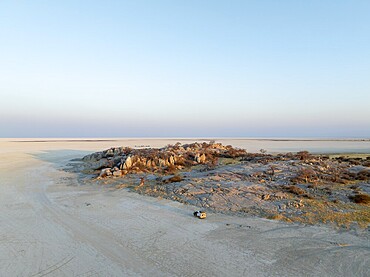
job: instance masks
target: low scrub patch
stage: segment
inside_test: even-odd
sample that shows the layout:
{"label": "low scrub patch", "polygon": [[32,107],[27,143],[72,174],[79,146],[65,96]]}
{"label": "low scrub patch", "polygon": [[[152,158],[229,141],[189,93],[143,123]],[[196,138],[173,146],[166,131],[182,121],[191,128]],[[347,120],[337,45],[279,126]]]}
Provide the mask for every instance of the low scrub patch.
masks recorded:
{"label": "low scrub patch", "polygon": [[366,194],[357,194],[353,196],[350,196],[349,198],[350,200],[358,204],[370,204],[370,196]]}

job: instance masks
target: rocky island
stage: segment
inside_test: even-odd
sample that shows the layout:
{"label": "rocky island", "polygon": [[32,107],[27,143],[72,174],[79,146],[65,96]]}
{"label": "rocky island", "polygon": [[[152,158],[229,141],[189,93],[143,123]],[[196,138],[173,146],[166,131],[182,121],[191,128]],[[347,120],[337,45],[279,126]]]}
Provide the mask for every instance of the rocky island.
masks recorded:
{"label": "rocky island", "polygon": [[82,157],[82,163],[74,164],[74,169],[83,174],[82,181],[86,183],[95,182],[121,189],[126,188],[149,196],[166,198],[188,204],[210,211],[241,215],[247,214],[272,219],[309,224],[329,224],[345,228],[355,227],[368,228],[370,223],[370,154],[349,156],[331,155],[313,155],[306,151],[294,153],[268,154],[262,149],[259,153],[249,153],[245,150],[212,142],[182,144],[178,143],[161,148],[142,148],[116,147]]}

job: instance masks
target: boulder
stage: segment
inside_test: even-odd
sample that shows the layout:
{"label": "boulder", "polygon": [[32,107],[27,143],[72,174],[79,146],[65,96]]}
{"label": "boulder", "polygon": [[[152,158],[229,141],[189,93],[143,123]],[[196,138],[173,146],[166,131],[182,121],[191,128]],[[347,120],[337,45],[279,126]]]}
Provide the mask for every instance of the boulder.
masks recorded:
{"label": "boulder", "polygon": [[103,178],[109,176],[113,175],[112,174],[111,169],[109,168],[105,168],[101,170],[99,177]]}
{"label": "boulder", "polygon": [[206,157],[204,153],[199,157],[199,163],[205,163],[206,159]]}
{"label": "boulder", "polygon": [[116,177],[118,177],[122,176],[122,171],[120,170],[116,171],[113,171],[112,175]]}
{"label": "boulder", "polygon": [[160,158],[159,161],[159,166],[161,167],[165,167],[166,165],[166,161]]}
{"label": "boulder", "polygon": [[115,156],[120,155],[121,154],[123,149],[121,148],[123,147],[118,147],[120,148],[114,148],[114,152],[113,150]]}
{"label": "boulder", "polygon": [[167,159],[165,160],[166,166],[170,166],[171,164],[169,160],[170,159]]}
{"label": "boulder", "polygon": [[129,158],[128,156],[123,166],[123,169],[128,169],[132,167],[132,159],[130,155]]}
{"label": "boulder", "polygon": [[170,156],[169,161],[170,165],[174,165],[175,163],[175,161],[174,156]]}
{"label": "boulder", "polygon": [[194,160],[198,163],[200,163],[200,155],[201,154],[197,153],[194,158]]}
{"label": "boulder", "polygon": [[146,163],[146,167],[149,168],[153,167],[152,166],[152,161],[148,159]]}
{"label": "boulder", "polygon": [[91,164],[91,166],[93,169],[98,170],[106,168],[113,166],[113,161],[109,160],[105,158],[103,158]]}
{"label": "boulder", "polygon": [[114,152],[113,149],[108,149],[105,154],[106,157],[110,157],[114,156]]}

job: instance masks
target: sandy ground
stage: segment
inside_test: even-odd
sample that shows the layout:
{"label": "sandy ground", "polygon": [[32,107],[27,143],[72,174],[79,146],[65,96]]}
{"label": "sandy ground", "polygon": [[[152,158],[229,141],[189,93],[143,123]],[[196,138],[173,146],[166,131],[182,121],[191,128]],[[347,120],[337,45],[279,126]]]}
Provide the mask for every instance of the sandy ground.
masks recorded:
{"label": "sandy ground", "polygon": [[1,139],[0,147],[0,276],[282,276],[370,276],[370,243],[367,230],[360,234],[345,231],[339,232],[329,228],[286,224],[258,218],[243,218],[210,213],[205,221],[192,217],[195,207],[186,206],[179,203],[142,196],[123,190],[113,190],[100,186],[79,186],[76,175],[60,170],[69,160],[91,152],[119,145],[142,145],[161,146],[174,142],[161,140],[141,141],[133,140],[121,142],[98,141],[12,142]]}

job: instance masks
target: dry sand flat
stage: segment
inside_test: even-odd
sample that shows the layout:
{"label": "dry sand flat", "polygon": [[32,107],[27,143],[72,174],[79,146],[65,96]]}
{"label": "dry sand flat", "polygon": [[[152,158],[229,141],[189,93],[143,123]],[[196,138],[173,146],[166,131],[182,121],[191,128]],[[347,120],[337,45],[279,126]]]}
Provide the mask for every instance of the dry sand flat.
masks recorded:
{"label": "dry sand flat", "polygon": [[242,218],[210,213],[206,220],[201,221],[192,216],[195,207],[186,206],[179,203],[142,196],[122,190],[112,190],[99,186],[79,186],[75,175],[59,170],[72,158],[80,157],[88,152],[100,150],[119,145],[140,145],[163,146],[174,141],[155,140],[95,141],[11,142],[0,140],[0,276],[209,276],[370,276],[370,245],[368,233],[357,235],[352,232],[338,232],[328,228],[286,224],[257,218]]}

